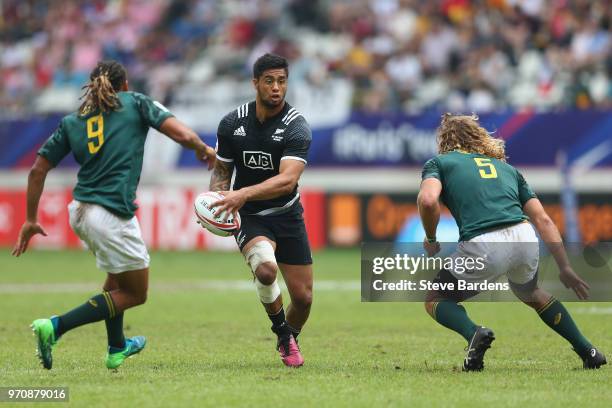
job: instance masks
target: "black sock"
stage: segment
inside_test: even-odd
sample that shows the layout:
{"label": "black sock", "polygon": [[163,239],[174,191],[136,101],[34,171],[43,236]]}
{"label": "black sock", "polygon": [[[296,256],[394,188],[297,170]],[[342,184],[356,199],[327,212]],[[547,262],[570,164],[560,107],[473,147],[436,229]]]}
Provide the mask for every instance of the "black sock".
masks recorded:
{"label": "black sock", "polygon": [[295,340],[297,340],[297,338],[301,331],[296,329],[290,325],[288,323],[287,325],[288,327]]}
{"label": "black sock", "polygon": [[109,292],[104,292],[91,298],[86,302],[80,306],[58,317],[58,321],[57,336],[59,337],[68,331],[85,324],[91,323],[115,317],[115,306]]}
{"label": "black sock", "polygon": [[125,349],[125,339],[123,331],[123,319],[124,313],[122,312],[112,318],[105,320],[108,342],[108,346],[120,349]]}
{"label": "black sock", "polygon": [[267,314],[273,324],[271,330],[280,336],[289,334],[290,332],[289,328],[286,322],[285,315],[283,307],[281,307],[279,311],[275,315]]}

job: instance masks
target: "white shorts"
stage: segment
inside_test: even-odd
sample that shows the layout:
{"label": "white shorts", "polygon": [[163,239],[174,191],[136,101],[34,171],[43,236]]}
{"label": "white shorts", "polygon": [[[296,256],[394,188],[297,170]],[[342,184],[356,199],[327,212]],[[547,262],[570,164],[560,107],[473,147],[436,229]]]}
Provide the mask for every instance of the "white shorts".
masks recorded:
{"label": "white shorts", "polygon": [[506,275],[509,282],[520,285],[533,281],[537,273],[539,258],[539,248],[538,239],[534,229],[530,223],[523,222],[508,227],[482,234],[468,241],[460,242],[457,247],[457,251],[450,257],[455,258],[481,258],[481,264],[485,268],[474,268],[470,270],[463,270],[454,263],[454,268],[448,271],[456,278],[472,282],[493,281],[497,280],[500,276]]}
{"label": "white shorts", "polygon": [[96,204],[85,203],[74,200],[68,205],[70,226],[78,236],[96,256],[97,266],[102,271],[115,274],[133,270],[145,269],[149,266],[150,258],[145,244],[142,238],[139,223],[136,217],[126,220],[113,214],[103,207]]}

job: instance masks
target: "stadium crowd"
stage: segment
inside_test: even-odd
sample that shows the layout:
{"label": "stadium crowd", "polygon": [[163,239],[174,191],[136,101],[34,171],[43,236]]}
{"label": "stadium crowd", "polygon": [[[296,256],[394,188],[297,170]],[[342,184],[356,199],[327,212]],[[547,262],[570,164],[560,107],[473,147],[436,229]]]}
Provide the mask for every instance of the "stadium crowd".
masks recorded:
{"label": "stadium crowd", "polygon": [[330,78],[349,78],[353,85],[353,106],[369,111],[403,110],[411,112],[433,108],[457,111],[488,111],[509,108],[565,109],[612,108],[612,0],[282,0],[90,0],[2,0],[0,4],[0,115],[17,115],[39,110],[42,101],[73,97],[87,79],[88,73],[99,59],[117,59],[127,66],[131,86],[171,105],[177,88],[193,85],[198,90],[220,77],[249,81],[249,68],[256,57],[267,51],[283,54],[291,60],[291,80],[322,88]]}

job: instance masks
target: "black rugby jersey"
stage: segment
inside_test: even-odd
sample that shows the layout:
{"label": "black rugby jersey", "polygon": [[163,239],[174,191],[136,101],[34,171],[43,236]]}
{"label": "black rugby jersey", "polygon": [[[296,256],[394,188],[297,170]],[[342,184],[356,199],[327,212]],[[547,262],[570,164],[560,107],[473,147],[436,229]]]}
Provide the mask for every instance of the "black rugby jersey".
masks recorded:
{"label": "black rugby jersey", "polygon": [[[264,123],[260,123],[256,117],[256,102],[252,101],[239,107],[228,114],[221,120],[217,133],[217,159],[226,162],[233,162],[236,173],[233,185],[234,190],[260,183],[278,174],[281,160],[290,159],[299,160],[306,163],[308,150],[312,139],[310,127],[300,112],[287,103],[281,111],[273,117],[267,119]],[[292,193],[270,200],[248,201],[240,211],[247,214],[262,215],[269,215],[283,213],[299,206],[299,195],[297,185]]]}

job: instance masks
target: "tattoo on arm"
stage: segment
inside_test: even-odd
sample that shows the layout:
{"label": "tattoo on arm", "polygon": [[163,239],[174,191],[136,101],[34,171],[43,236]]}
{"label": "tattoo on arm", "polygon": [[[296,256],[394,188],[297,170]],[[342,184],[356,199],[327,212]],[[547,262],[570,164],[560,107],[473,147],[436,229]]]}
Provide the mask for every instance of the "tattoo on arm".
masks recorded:
{"label": "tattoo on arm", "polygon": [[212,176],[211,176],[209,188],[210,191],[226,191],[230,189],[232,175],[234,166],[233,163],[224,162],[220,160],[217,160],[214,167]]}

